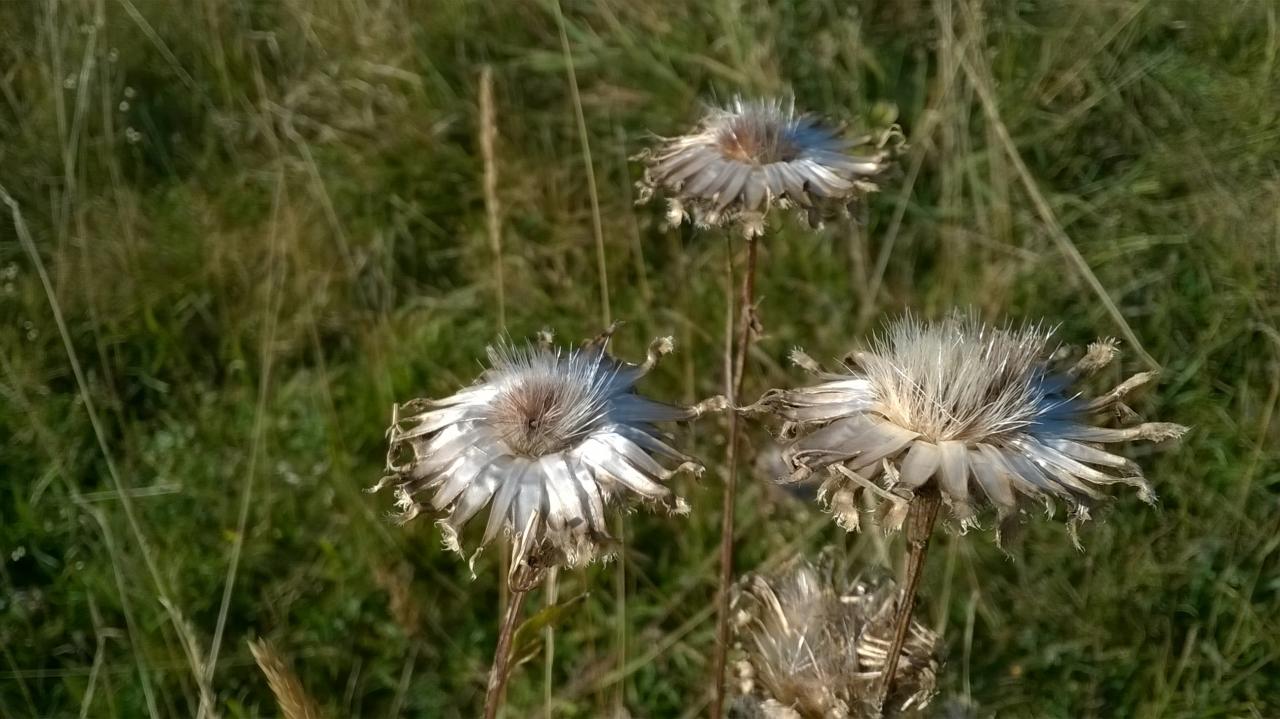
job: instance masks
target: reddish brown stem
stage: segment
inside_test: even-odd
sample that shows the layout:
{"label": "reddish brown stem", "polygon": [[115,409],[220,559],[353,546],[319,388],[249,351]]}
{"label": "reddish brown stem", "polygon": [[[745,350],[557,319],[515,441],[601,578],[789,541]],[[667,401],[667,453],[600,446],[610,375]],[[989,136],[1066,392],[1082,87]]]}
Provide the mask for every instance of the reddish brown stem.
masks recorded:
{"label": "reddish brown stem", "polygon": [[739,303],[740,307],[740,326],[732,385],[733,389],[729,398],[736,408],[738,396],[741,392],[749,349],[756,323],[754,303],[756,269],[758,258],[759,240],[753,235],[747,239],[747,261]]}
{"label": "reddish brown stem", "polygon": [[729,416],[729,433],[726,458],[727,474],[723,498],[722,523],[720,551],[720,574],[716,600],[717,604],[716,644],[714,649],[713,676],[715,691],[711,716],[717,719],[722,716],[725,700],[725,676],[729,638],[729,596],[733,577],[734,525],[736,503],[737,453],[740,430],[736,409],[745,373],[746,362],[755,325],[754,307],[755,281],[759,241],[754,235],[747,239],[747,260],[738,307],[740,316],[736,349],[726,377],[726,394],[732,407]]}
{"label": "reddish brown stem", "polygon": [[484,719],[495,719],[503,702],[505,689],[508,678],[512,639],[527,592],[527,588],[517,586],[513,583],[510,592],[488,680],[484,709]]}
{"label": "reddish brown stem", "polygon": [[907,520],[905,533],[909,552],[905,580],[895,619],[895,634],[887,656],[878,691],[878,707],[883,711],[891,693],[902,649],[908,636],[917,597],[917,589],[922,576],[930,539],[940,506],[940,499],[936,491],[928,491],[912,501]]}

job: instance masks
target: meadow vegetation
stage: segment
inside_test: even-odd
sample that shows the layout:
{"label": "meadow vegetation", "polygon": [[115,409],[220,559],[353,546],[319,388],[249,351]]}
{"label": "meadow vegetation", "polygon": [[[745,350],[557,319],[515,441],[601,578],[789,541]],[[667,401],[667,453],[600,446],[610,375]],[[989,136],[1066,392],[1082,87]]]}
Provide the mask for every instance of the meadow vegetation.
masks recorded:
{"label": "meadow vegetation", "polygon": [[[786,358],[795,345],[829,362],[906,309],[931,317],[965,305],[994,320],[1046,318],[1072,346],[1106,334],[1124,339],[1122,360],[1096,380],[1102,388],[1154,362],[1161,382],[1134,400],[1139,413],[1193,427],[1176,447],[1135,448],[1161,500],[1154,510],[1126,492],[1083,527],[1077,552],[1062,522],[1032,521],[1004,554],[984,530],[937,536],[917,616],[943,636],[938,710],[1013,717],[1268,717],[1280,712],[1280,458],[1275,413],[1280,386],[1280,12],[1275,2],[954,0],[564,2],[562,35],[554,0],[89,0],[0,2],[0,225],[0,717],[273,716],[279,711],[252,652],[266,645],[327,716],[476,716],[496,634],[499,551],[482,554],[473,579],[428,520],[394,527],[389,498],[361,492],[381,477],[392,402],[449,394],[475,377],[485,344],[550,327],[572,342],[619,318],[617,353],[639,359],[652,336],[674,335],[677,352],[645,381],[647,395],[690,403],[723,390],[726,254],[742,252],[738,237],[663,227],[661,206],[634,207],[635,152],[694,123],[707,99],[784,94],[855,129],[897,120],[911,147],[853,225],[833,224],[817,235],[782,223],[763,242],[757,291],[764,328],[744,395],[806,381]],[[678,480],[693,512],[675,519],[640,512],[625,519],[623,560],[559,575],[554,662],[548,671],[536,626],[520,634],[506,717],[543,712],[548,681],[555,716],[695,717],[707,712],[725,420],[710,419],[687,431],[686,444],[712,465],[701,481]],[[777,489],[761,467],[740,476],[738,566],[742,572],[835,542],[870,572],[891,571],[900,538],[844,533],[812,505]],[[479,98],[483,68],[493,73],[493,186],[499,205],[499,254],[487,230]],[[748,458],[769,443],[764,426],[748,424]]]}

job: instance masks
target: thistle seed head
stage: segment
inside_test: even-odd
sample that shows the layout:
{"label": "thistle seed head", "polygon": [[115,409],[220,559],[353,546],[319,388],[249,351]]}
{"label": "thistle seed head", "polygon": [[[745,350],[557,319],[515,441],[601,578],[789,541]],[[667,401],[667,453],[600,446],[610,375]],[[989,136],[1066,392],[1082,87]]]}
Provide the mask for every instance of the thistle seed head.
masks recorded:
{"label": "thistle seed head", "polygon": [[683,136],[663,139],[657,148],[641,155],[646,164],[645,177],[638,187],[641,202],[661,193],[670,203],[669,219],[675,224],[686,219],[699,226],[737,225],[747,235],[761,234],[765,215],[773,209],[799,208],[812,227],[817,227],[831,217],[848,213],[848,205],[864,194],[877,190],[875,179],[885,172],[902,144],[900,131],[893,127],[875,136],[849,138],[813,117],[795,110],[793,101],[735,99],[726,106],[709,110],[696,130]]}
{"label": "thistle seed head", "polygon": [[643,364],[624,363],[607,353],[608,332],[586,346],[571,350],[557,349],[546,342],[525,347],[503,346],[489,350],[489,366],[475,383],[442,400],[415,400],[393,408],[386,476],[375,489],[393,485],[404,522],[424,512],[437,513],[446,546],[461,553],[463,526],[487,506],[488,512],[480,548],[501,534],[512,536],[512,577],[521,567],[576,566],[594,559],[609,540],[606,512],[631,499],[679,513],[687,512],[687,505],[665,485],[678,472],[700,473],[702,465],[671,446],[657,424],[690,419],[725,406],[723,402],[707,401],[689,409],[644,399],[634,386],[672,347],[669,338],[655,339]]}
{"label": "thistle seed head", "polygon": [[[858,528],[861,500],[868,497],[884,508],[889,530],[898,528],[916,491],[936,489],[965,529],[977,523],[976,507],[994,505],[1001,519],[1013,515],[1022,499],[1065,502],[1070,506],[1071,528],[1088,518],[1088,501],[1104,497],[1098,488],[1115,484],[1133,486],[1144,501],[1154,501],[1154,494],[1136,462],[1102,448],[1108,444],[1137,440],[1159,441],[1180,436],[1187,428],[1170,423],[1143,423],[1114,429],[1093,424],[1107,410],[1127,410],[1121,400],[1154,377],[1152,373],[1138,374],[1097,398],[1087,399],[1075,385],[1078,379],[1101,368],[1117,354],[1113,342],[1095,343],[1081,361],[1066,370],[1053,368],[1052,331],[1042,325],[996,328],[967,315],[955,314],[939,322],[927,323],[908,317],[893,323],[867,351],[853,353],[843,373],[825,373],[801,352],[800,356],[823,380],[814,386],[769,392],[758,404],[782,418],[794,438],[785,452],[791,473],[787,481],[798,481],[825,470],[826,479],[819,493],[845,529]],[[1132,411],[1114,411],[1109,414],[1132,415]]]}
{"label": "thistle seed head", "polygon": [[1020,431],[1037,422],[1050,421],[1072,401],[1048,391],[1044,358],[1052,332],[1038,325],[1006,329],[990,328],[971,316],[962,316],[929,325],[909,317],[890,326],[869,352],[856,353],[852,358],[873,388],[885,419],[915,432],[933,442],[953,440],[981,441]]}
{"label": "thistle seed head", "polygon": [[[897,591],[891,582],[849,578],[828,560],[813,564],[799,559],[777,574],[748,576],[740,583],[734,602],[738,618],[734,632],[745,659],[738,665],[739,687],[745,698],[736,705],[740,716],[791,717],[798,719],[841,719],[879,716],[875,709],[876,689],[893,636]],[[896,713],[925,707],[934,694],[938,662],[935,651],[938,637],[919,623],[913,621],[899,659],[894,691],[886,708]]]}
{"label": "thistle seed head", "polygon": [[506,347],[490,351],[491,375],[500,378],[500,386],[487,410],[487,419],[508,450],[523,457],[536,458],[563,450],[590,433],[601,418],[609,396],[608,377],[610,370],[596,358],[584,353],[570,353],[566,358],[550,352]]}

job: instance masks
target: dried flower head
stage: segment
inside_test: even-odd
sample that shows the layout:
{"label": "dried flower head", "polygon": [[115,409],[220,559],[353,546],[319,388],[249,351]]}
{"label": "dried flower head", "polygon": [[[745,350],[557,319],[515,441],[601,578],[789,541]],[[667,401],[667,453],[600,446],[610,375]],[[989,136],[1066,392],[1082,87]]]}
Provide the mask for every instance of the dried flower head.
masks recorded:
{"label": "dried flower head", "polygon": [[[778,719],[828,719],[878,716],[875,690],[893,638],[897,591],[891,582],[848,581],[827,562],[814,565],[801,560],[776,576],[751,575],[744,579],[735,599],[737,639],[745,658],[738,665],[739,689],[746,700],[738,702],[738,715]],[[894,692],[885,708],[898,713],[924,707],[934,694],[938,664],[935,652],[937,635],[913,621],[899,658]]]}
{"label": "dried flower head", "polygon": [[679,137],[663,139],[659,147],[642,155],[647,168],[639,189],[640,202],[648,201],[657,191],[669,198],[669,220],[673,225],[687,219],[700,226],[739,225],[748,236],[762,234],[764,217],[771,208],[799,207],[814,228],[832,216],[847,212],[848,205],[861,195],[877,189],[874,179],[885,171],[902,138],[896,126],[876,137],[844,138],[836,128],[825,125],[812,116],[796,112],[793,101],[734,99],[727,107],[710,109],[697,131]]}
{"label": "dried flower head", "polygon": [[1159,441],[1180,436],[1187,428],[1170,423],[1144,423],[1118,428],[1095,427],[1090,418],[1109,410],[1126,419],[1135,415],[1121,402],[1126,395],[1155,378],[1152,372],[1139,373],[1100,397],[1087,400],[1074,386],[1078,379],[1108,365],[1118,352],[1113,340],[1092,344],[1084,357],[1069,368],[1054,370],[1049,345],[1053,331],[1039,325],[995,329],[970,316],[955,314],[939,322],[926,323],[907,317],[892,324],[869,351],[852,353],[846,374],[828,374],[798,349],[792,358],[826,381],[815,386],[770,392],[760,403],[788,421],[783,433],[800,435],[788,449],[792,481],[806,478],[819,469],[829,470],[822,492],[841,527],[857,529],[860,498],[865,493],[888,501],[888,528],[897,529],[915,492],[936,489],[965,529],[976,524],[975,505],[989,501],[1003,518],[1016,509],[1018,497],[1041,499],[1051,511],[1054,497],[1072,507],[1072,533],[1077,522],[1088,518],[1086,501],[1100,498],[1099,485],[1123,484],[1135,487],[1143,500],[1153,502],[1155,496],[1137,463],[1101,448],[1106,444],[1137,440]]}
{"label": "dried flower head", "polygon": [[[460,553],[462,527],[488,504],[490,512],[480,544],[481,548],[503,532],[513,537],[513,573],[521,564],[575,566],[591,561],[608,538],[605,511],[629,496],[676,514],[687,512],[687,505],[662,484],[679,471],[701,474],[702,465],[670,446],[656,423],[689,419],[724,405],[718,398],[687,409],[649,400],[636,393],[634,386],[673,347],[670,338],[654,340],[642,365],[618,361],[607,352],[608,332],[577,350],[552,349],[549,341],[524,347],[500,346],[488,350],[489,367],[474,384],[442,400],[419,399],[393,408],[386,476],[375,489],[394,483],[404,522],[426,509],[445,514],[438,522],[447,547]],[[425,504],[422,494],[435,492]]]}

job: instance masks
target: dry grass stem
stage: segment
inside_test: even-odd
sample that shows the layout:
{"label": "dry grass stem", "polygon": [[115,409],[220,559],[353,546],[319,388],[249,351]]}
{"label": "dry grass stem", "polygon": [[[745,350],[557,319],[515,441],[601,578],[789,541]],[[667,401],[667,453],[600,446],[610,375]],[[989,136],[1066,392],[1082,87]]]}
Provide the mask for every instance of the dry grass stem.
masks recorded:
{"label": "dry grass stem", "polygon": [[483,164],[483,185],[485,202],[487,235],[493,259],[494,276],[499,330],[506,331],[506,305],[501,218],[501,207],[497,192],[497,168],[495,148],[496,128],[493,93],[493,75],[491,66],[485,65],[481,70],[479,85],[480,126],[479,130],[480,146]]}

